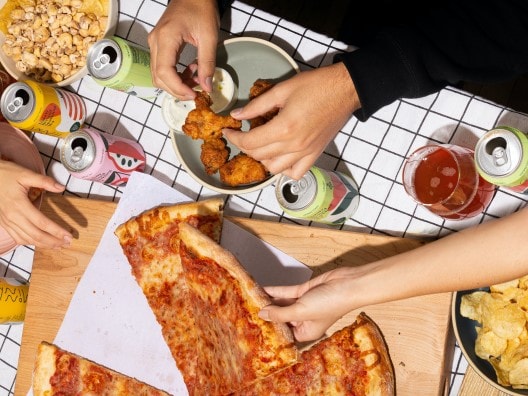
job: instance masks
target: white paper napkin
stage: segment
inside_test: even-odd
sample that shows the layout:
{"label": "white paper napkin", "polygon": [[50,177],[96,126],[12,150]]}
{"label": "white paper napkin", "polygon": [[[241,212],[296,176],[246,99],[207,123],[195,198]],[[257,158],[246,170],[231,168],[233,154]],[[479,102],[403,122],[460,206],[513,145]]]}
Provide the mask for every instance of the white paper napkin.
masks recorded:
{"label": "white paper napkin", "polygon": [[[161,204],[191,201],[191,199],[149,175],[134,172],[128,183],[126,189],[76,290],[62,324],[54,341],[58,346],[125,374],[139,379],[175,395],[186,395],[187,391],[181,375],[161,334],[161,329],[142,292],[132,276],[130,268],[114,233],[116,227],[133,216]],[[312,272],[309,268],[229,221],[224,220],[222,245],[233,253],[261,285],[302,283],[311,277]]]}

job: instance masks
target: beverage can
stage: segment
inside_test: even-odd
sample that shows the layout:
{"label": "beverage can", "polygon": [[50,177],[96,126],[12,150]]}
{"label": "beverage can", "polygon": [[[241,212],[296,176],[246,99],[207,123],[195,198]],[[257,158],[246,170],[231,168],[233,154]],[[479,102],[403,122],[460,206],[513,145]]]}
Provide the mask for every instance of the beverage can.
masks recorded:
{"label": "beverage can", "polygon": [[70,173],[74,177],[86,180],[95,181],[114,186],[120,186],[126,184],[132,172],[136,171],[140,172],[144,171],[146,163],[145,152],[140,144],[132,140],[102,132],[88,127],[67,136],[63,141],[60,150],[60,156],[61,162]]}
{"label": "beverage can", "polygon": [[355,213],[359,204],[359,193],[357,184],[351,177],[340,172],[325,170],[314,166],[299,180],[295,180],[283,175],[277,182],[275,191],[278,202],[284,212],[294,217],[335,225],[342,224]]}
{"label": "beverage can", "polygon": [[101,39],[91,46],[88,52],[86,61],[88,72],[98,84],[145,99],[155,99],[163,91],[153,85],[150,64],[150,52],[146,49],[131,43],[118,37]]}
{"label": "beverage can", "polygon": [[24,321],[29,288],[29,284],[18,281],[12,278],[0,278],[0,324],[18,324]]}
{"label": "beverage can", "polygon": [[86,107],[82,98],[73,92],[28,80],[10,84],[4,91],[0,99],[0,109],[7,122],[17,128],[33,132],[45,134],[61,138],[66,136],[70,133],[79,130],[85,122],[86,114]]}
{"label": "beverage can", "polygon": [[479,174],[486,180],[493,184],[504,187],[512,191],[519,193],[528,194],[528,136],[519,130],[515,128],[504,126],[500,126],[488,132],[480,138],[475,147],[475,161]]}

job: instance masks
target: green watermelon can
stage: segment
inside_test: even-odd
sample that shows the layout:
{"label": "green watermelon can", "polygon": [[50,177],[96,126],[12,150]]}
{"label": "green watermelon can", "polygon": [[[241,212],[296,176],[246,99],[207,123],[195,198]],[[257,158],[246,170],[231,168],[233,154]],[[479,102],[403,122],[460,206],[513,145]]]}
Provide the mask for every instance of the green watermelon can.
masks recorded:
{"label": "green watermelon can", "polygon": [[478,140],[475,149],[474,158],[477,169],[482,178],[493,184],[500,186],[517,193],[528,194],[528,136],[524,133],[516,128],[505,126],[499,126],[489,131]]}
{"label": "green watermelon can", "polygon": [[118,37],[101,39],[91,46],[88,52],[86,62],[88,72],[97,83],[103,86],[117,90],[138,97],[149,100],[155,99],[163,91],[153,85],[150,63],[150,52],[146,49]]}
{"label": "green watermelon can", "polygon": [[301,179],[296,180],[284,175],[277,181],[275,191],[277,200],[283,211],[293,217],[327,224],[338,225],[342,224],[356,212],[359,204],[359,192],[358,187],[352,177],[340,172],[326,170],[313,166]]}

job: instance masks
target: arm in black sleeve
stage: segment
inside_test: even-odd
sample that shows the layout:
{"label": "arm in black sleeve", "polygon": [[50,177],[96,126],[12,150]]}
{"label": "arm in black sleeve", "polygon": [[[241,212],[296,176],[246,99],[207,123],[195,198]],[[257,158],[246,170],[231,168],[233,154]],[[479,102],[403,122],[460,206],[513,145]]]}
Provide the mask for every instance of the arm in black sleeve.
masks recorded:
{"label": "arm in black sleeve", "polygon": [[219,12],[220,16],[224,15],[225,11],[230,8],[231,4],[232,4],[233,0],[217,0]]}
{"label": "arm in black sleeve", "polygon": [[462,81],[485,83],[507,81],[528,71],[528,0],[448,0],[443,5],[429,11],[408,24],[386,28],[356,51],[338,55],[335,61],[343,61],[347,68],[355,85],[362,107],[355,115],[361,120],[365,120],[382,107],[400,98],[415,98],[430,94],[449,84],[456,84]]}

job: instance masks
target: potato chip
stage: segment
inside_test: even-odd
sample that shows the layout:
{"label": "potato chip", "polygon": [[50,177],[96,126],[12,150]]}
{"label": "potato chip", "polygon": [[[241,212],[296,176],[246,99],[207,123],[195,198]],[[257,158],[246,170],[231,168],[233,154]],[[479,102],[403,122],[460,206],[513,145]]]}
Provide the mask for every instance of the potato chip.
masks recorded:
{"label": "potato chip", "polygon": [[478,327],[477,330],[477,338],[475,344],[475,353],[481,358],[486,360],[492,357],[498,357],[505,352],[508,344],[507,340],[503,338],[498,336],[492,331]]}
{"label": "potato chip", "polygon": [[518,288],[519,282],[518,278],[517,279],[506,282],[490,286],[490,292],[495,293],[495,292],[500,293],[509,288]]}
{"label": "potato chip", "polygon": [[475,320],[481,322],[481,313],[480,302],[482,297],[489,293],[482,291],[478,291],[470,294],[465,294],[467,295],[462,296],[461,300],[460,311],[461,315],[470,319]]}
{"label": "potato chip", "polygon": [[513,339],[519,336],[524,328],[526,321],[525,313],[515,304],[510,304],[494,311],[490,311],[488,316],[483,317],[483,324],[490,329],[497,335],[505,339]]}
{"label": "potato chip", "polygon": [[475,352],[477,356],[490,362],[495,370],[498,383],[504,386],[512,386],[518,389],[528,389],[528,330],[527,326],[528,316],[528,275],[519,279],[491,286],[489,292],[476,291],[461,298],[460,312],[462,316],[478,321],[481,326],[477,327],[477,338],[475,342]]}
{"label": "potato chip", "polygon": [[528,358],[525,358],[518,361],[515,365],[509,372],[509,382],[514,388],[519,389],[528,389],[527,379],[528,377]]}

